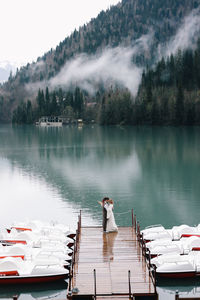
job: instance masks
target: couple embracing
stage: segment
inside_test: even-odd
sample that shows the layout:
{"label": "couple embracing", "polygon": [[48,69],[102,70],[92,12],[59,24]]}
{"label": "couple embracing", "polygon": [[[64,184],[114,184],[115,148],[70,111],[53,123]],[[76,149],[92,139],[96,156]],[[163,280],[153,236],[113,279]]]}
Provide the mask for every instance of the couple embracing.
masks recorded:
{"label": "couple embracing", "polygon": [[103,231],[108,233],[109,232],[117,232],[118,230],[117,225],[116,225],[114,216],[113,211],[113,207],[114,203],[113,200],[107,197],[104,197],[101,202],[99,201],[98,203],[102,206],[103,212]]}

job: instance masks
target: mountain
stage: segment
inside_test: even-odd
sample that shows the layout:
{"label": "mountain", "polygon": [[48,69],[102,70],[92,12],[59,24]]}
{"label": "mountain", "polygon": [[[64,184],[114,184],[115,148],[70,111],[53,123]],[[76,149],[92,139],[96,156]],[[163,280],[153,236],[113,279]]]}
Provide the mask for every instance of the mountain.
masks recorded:
{"label": "mountain", "polygon": [[16,71],[16,66],[8,61],[4,61],[0,62],[0,83],[3,83],[7,81],[11,73],[15,73]]}
{"label": "mountain", "polygon": [[[200,6],[200,0],[122,0],[118,5],[112,6],[109,10],[101,12],[97,17],[74,32],[57,46],[55,50],[52,49],[37,59],[36,63],[28,64],[17,71],[16,75],[10,77],[8,81],[1,86],[0,95],[0,121],[9,121],[12,117],[12,112],[22,100],[34,99],[37,93],[39,88],[42,88],[60,72],[65,64],[74,58],[84,53],[88,55],[100,55],[107,47],[114,48],[119,46],[128,47],[134,47],[137,42],[145,36],[150,38],[144,44],[142,50],[137,52],[133,59],[135,64],[139,67],[144,67],[148,64],[150,67],[157,59],[159,45],[165,46],[176,33],[184,18],[190,14],[194,9],[197,10]],[[75,78],[76,85],[79,85],[79,81]],[[34,88],[27,89],[27,85]]]}

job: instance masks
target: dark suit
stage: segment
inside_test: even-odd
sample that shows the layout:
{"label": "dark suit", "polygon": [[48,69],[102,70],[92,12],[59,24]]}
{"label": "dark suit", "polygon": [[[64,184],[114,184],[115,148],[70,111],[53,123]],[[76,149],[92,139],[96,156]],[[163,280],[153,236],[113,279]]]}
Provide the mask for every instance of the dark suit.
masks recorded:
{"label": "dark suit", "polygon": [[[102,210],[103,208],[102,214],[103,212],[103,221],[102,219],[103,223],[102,221],[103,231],[106,231],[107,219],[107,211],[104,207],[103,205]],[[104,203],[103,204],[104,206]]]}

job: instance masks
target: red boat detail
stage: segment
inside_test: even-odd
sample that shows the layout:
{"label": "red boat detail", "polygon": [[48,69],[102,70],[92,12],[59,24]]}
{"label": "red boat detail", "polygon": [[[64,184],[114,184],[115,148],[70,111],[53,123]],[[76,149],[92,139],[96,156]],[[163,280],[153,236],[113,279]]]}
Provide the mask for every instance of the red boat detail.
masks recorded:
{"label": "red boat detail", "polygon": [[23,255],[7,255],[5,256],[0,256],[0,259],[7,258],[8,257],[21,258],[24,260],[25,256]]}
{"label": "red boat detail", "polygon": [[198,276],[196,272],[181,272],[183,273],[179,272],[181,273],[176,272],[172,273],[158,273],[157,271],[156,275],[160,276],[158,277],[171,278],[193,278],[197,276]]}
{"label": "red boat detail", "polygon": [[200,247],[194,247],[193,246],[192,251],[200,251]]}
{"label": "red boat detail", "polygon": [[32,231],[32,229],[30,228],[16,227],[11,227],[11,229],[16,229],[18,231]]}
{"label": "red boat detail", "polygon": [[54,281],[63,280],[67,278],[68,276],[68,274],[63,274],[59,275],[42,276],[28,277],[23,277],[19,276],[13,277],[5,276],[5,278],[2,274],[0,277],[0,285],[18,284],[24,284],[41,283],[52,282]]}
{"label": "red boat detail", "polygon": [[14,271],[4,271],[0,272],[0,277],[3,276],[19,276],[19,274],[17,270],[12,270]]}
{"label": "red boat detail", "polygon": [[0,243],[4,244],[8,243],[6,244],[27,244],[27,242],[23,240],[0,240]]}
{"label": "red boat detail", "polygon": [[199,237],[200,237],[200,234],[182,234],[181,237],[186,237],[186,238],[194,236]]}

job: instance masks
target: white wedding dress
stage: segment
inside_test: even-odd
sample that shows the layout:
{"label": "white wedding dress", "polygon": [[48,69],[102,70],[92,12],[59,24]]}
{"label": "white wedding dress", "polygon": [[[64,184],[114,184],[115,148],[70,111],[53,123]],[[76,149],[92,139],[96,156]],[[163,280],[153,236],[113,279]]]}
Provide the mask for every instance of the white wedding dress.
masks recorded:
{"label": "white wedding dress", "polygon": [[113,212],[113,204],[106,203],[104,206],[107,212],[107,217],[106,232],[117,232],[118,230],[118,228],[115,222],[115,220]]}

